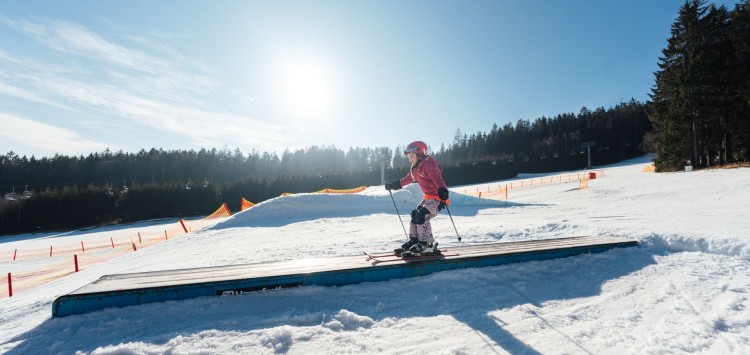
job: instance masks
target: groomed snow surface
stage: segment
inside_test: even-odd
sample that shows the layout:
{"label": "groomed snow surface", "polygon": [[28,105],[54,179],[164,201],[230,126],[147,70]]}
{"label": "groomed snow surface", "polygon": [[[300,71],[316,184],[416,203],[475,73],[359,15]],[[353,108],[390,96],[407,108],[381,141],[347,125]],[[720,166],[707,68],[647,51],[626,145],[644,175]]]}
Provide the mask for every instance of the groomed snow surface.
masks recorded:
{"label": "groomed snow surface", "polygon": [[[640,246],[546,261],[442,272],[422,277],[336,287],[310,286],[237,296],[213,297],[108,309],[87,314],[51,319],[52,300],[108,274],[360,254],[363,250],[384,251],[401,244],[405,238],[388,192],[377,186],[357,195],[299,195],[266,201],[215,226],[145,248],[0,301],[0,352],[12,354],[137,354],[404,353],[445,354],[664,354],[679,353],[750,354],[750,168],[655,174],[641,171],[652,159],[645,157],[604,168],[605,175],[590,181],[588,190],[578,190],[578,183],[561,183],[510,191],[509,203],[460,197],[458,193],[474,187],[451,187],[454,203],[450,209],[464,245],[592,235],[639,240]],[[432,221],[437,242],[446,247],[460,245],[446,211]],[[420,194],[414,186],[393,194],[405,224]],[[48,234],[0,238],[0,249],[37,242]],[[2,260],[0,272],[13,271],[24,266]]]}

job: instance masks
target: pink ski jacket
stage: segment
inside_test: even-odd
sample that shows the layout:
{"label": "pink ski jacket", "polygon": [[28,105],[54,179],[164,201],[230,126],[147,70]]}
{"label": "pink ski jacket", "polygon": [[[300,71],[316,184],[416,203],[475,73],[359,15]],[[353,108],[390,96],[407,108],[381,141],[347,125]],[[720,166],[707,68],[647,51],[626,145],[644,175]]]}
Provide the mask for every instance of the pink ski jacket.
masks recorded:
{"label": "pink ski jacket", "polygon": [[410,184],[415,181],[418,183],[426,198],[430,198],[439,200],[437,192],[438,188],[447,188],[447,186],[443,179],[441,169],[437,161],[432,157],[427,155],[413,167],[409,173],[403,178],[399,180],[402,187]]}

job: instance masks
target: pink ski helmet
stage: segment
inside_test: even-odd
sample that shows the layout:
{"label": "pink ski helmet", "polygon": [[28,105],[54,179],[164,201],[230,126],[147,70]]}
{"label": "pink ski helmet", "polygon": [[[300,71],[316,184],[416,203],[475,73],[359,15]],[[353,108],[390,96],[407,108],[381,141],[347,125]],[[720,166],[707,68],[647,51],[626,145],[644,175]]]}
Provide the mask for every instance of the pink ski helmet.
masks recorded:
{"label": "pink ski helmet", "polygon": [[414,153],[418,155],[426,155],[427,153],[427,146],[424,142],[420,141],[414,141],[407,146],[404,151],[405,156],[406,155],[412,153]]}

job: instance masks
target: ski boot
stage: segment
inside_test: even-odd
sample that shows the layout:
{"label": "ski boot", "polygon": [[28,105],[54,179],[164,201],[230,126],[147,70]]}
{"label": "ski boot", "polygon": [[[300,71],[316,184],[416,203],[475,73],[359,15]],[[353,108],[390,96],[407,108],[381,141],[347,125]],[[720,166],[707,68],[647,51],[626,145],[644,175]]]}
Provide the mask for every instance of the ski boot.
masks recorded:
{"label": "ski boot", "polygon": [[394,249],[394,254],[399,255],[406,251],[407,251],[413,246],[418,243],[418,239],[416,238],[408,238],[410,239],[399,248]]}
{"label": "ski boot", "polygon": [[430,244],[420,241],[412,246],[409,250],[401,253],[401,257],[405,258],[417,256],[437,256],[441,255],[437,242]]}

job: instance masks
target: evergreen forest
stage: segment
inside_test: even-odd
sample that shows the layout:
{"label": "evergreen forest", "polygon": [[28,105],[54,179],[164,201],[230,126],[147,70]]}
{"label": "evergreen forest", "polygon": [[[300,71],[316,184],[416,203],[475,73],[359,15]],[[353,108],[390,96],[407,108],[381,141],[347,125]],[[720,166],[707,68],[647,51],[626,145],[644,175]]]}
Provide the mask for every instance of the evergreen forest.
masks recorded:
{"label": "evergreen forest", "polygon": [[692,0],[684,3],[671,29],[671,35],[658,63],[659,69],[655,74],[655,82],[647,107],[648,114],[654,125],[654,135],[659,154],[655,164],[658,171],[670,171],[679,169],[686,165],[707,167],[740,161],[747,161],[750,154],[750,1],[746,0],[738,4],[730,11],[726,7],[706,6],[704,1]]}

